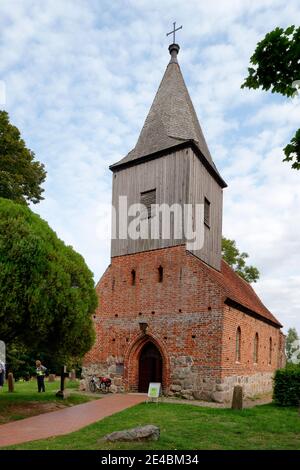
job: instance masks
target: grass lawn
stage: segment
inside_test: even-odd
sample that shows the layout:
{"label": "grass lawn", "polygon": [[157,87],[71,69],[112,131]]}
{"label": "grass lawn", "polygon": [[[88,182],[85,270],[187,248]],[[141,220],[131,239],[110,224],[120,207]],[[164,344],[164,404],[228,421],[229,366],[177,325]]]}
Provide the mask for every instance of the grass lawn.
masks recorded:
{"label": "grass lawn", "polygon": [[[194,449],[198,450],[206,449],[300,449],[300,417],[296,408],[281,408],[274,405],[264,405],[240,411],[234,411],[230,409],[221,409],[205,408],[182,404],[165,404],[141,404],[114,415],[71,434],[67,435],[10,447],[10,449],[122,449],[175,449],[179,450]],[[151,424],[158,425],[161,430],[161,438],[158,442],[108,444],[101,439],[106,433],[133,427],[144,424]]]}
{"label": "grass lawn", "polygon": [[47,412],[56,410],[62,407],[75,405],[87,402],[93,398],[85,396],[71,392],[78,389],[78,381],[71,381],[67,379],[65,383],[66,388],[70,389],[70,396],[64,400],[56,398],[55,394],[60,386],[60,381],[51,382],[45,381],[46,393],[38,393],[36,381],[34,379],[28,382],[15,382],[15,391],[12,393],[8,393],[6,384],[0,394],[0,424],[6,423],[12,421]]}

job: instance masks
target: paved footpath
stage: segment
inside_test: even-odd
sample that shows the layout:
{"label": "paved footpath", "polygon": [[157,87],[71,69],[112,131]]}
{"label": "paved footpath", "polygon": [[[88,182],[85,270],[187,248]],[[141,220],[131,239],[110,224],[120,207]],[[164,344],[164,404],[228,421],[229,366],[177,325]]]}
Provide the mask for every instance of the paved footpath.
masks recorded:
{"label": "paved footpath", "polygon": [[51,412],[1,425],[0,426],[0,447],[18,444],[30,441],[71,433],[113,414],[145,401],[147,397],[143,394],[112,394],[98,400],[91,401],[87,403],[65,408],[57,411]]}

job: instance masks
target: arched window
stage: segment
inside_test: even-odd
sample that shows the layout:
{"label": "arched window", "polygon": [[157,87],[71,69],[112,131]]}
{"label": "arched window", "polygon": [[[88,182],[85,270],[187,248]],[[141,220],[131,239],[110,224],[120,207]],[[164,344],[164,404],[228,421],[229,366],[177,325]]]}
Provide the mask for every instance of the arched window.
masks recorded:
{"label": "arched window", "polygon": [[258,363],[258,354],[259,340],[258,333],[256,333],[254,339],[254,359],[253,357],[254,363]]}
{"label": "arched window", "polygon": [[269,341],[269,363],[271,366],[272,360],[272,339],[270,336]]}
{"label": "arched window", "polygon": [[136,271],[133,269],[131,272],[131,285],[133,285],[133,287],[136,283]]}
{"label": "arched window", "polygon": [[241,358],[241,329],[242,328],[238,327],[236,333],[236,345],[235,358],[236,362],[240,362]]}
{"label": "arched window", "polygon": [[158,282],[163,282],[163,267],[161,266],[159,266],[158,271]]}

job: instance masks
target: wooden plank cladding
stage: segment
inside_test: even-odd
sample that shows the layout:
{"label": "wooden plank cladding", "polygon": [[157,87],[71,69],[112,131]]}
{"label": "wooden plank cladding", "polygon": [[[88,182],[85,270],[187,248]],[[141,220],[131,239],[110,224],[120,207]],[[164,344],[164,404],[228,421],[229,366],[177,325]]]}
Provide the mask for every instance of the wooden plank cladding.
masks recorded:
{"label": "wooden plank cladding", "polygon": [[[182,205],[190,203],[194,204],[199,203],[204,204],[205,197],[210,203],[210,227],[204,226],[205,238],[203,248],[193,253],[211,266],[219,270],[221,259],[222,189],[212,177],[191,148],[179,150],[149,161],[115,171],[113,175],[113,205],[116,211],[116,222],[117,234],[119,229],[119,196],[126,196],[128,206],[143,202],[147,207],[154,199],[156,204],[166,204],[170,207],[175,203]],[[111,246],[111,256],[113,257],[184,244],[186,243],[184,235],[179,239],[175,237],[173,223],[174,217],[171,212],[171,231],[169,239],[152,239],[149,235],[148,239],[112,239]]]}

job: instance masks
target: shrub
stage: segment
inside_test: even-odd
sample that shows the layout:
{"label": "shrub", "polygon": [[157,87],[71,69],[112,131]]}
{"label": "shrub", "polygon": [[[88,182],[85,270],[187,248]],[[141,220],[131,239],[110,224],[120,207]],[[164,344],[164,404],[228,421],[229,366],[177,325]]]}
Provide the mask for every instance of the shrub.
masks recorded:
{"label": "shrub", "polygon": [[274,381],[274,387],[273,398],[276,404],[283,406],[298,406],[300,403],[300,365],[288,365],[286,368],[277,370],[275,374]]}

